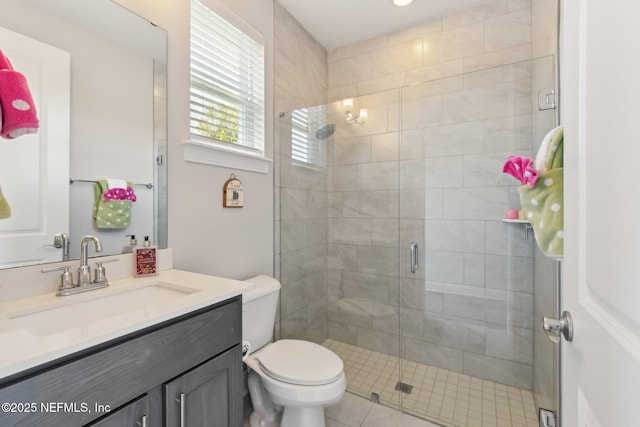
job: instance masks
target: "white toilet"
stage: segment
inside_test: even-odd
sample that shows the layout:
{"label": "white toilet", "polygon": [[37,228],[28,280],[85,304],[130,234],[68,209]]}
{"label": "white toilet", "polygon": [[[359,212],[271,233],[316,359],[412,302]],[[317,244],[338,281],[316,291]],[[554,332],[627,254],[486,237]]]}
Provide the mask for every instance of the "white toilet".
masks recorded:
{"label": "white toilet", "polygon": [[320,345],[306,341],[285,339],[273,342],[273,331],[279,296],[280,282],[270,277],[262,275],[246,280],[255,284],[255,289],[243,293],[243,339],[249,346],[249,351],[245,358],[245,362],[252,372],[249,376],[249,388],[254,409],[251,419],[251,426],[277,426],[275,418],[279,409],[278,405],[283,407],[281,427],[325,427],[324,408],[341,401],[346,388],[346,381],[343,362],[335,353]]}

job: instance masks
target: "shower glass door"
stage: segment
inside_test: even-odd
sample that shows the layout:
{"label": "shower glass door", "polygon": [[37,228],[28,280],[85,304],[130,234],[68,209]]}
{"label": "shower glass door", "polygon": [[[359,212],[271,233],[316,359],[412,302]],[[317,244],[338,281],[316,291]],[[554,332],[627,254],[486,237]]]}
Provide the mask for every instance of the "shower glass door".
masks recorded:
{"label": "shower glass door", "polygon": [[[553,56],[502,65],[404,87],[401,91],[399,169],[399,213],[400,279],[399,318],[401,343],[400,398],[405,412],[446,425],[464,426],[485,425],[538,426],[537,403],[547,402],[555,411],[553,396],[553,348],[540,348],[548,343],[545,336],[536,332],[535,312],[534,290],[555,283],[554,262],[542,256],[524,223],[502,221],[508,209],[520,209],[518,181],[502,172],[504,162],[511,155],[535,158],[540,139],[555,125],[555,110],[538,109],[538,92],[555,87]],[[534,400],[534,373],[539,381],[552,377]],[[554,307],[552,303],[546,315],[552,315]],[[418,259],[416,270],[412,256]]]}
{"label": "shower glass door", "polygon": [[[519,208],[516,180],[502,173],[503,163],[509,155],[532,156],[532,133],[531,61],[524,62],[405,87],[402,91],[400,181],[399,200],[401,245],[404,249],[400,272],[400,325],[403,353],[402,380],[412,392],[402,394],[403,409],[407,412],[448,425],[497,425],[499,408],[506,408],[507,414],[500,414],[507,425],[537,417],[531,391],[533,355],[533,240],[525,238],[525,226],[501,222],[508,208]],[[419,245],[418,270],[412,274],[409,247],[413,241]],[[519,409],[511,415],[510,396],[519,403]]]}
{"label": "shower glass door", "polygon": [[519,209],[518,182],[501,171],[508,155],[534,157],[541,139],[555,124],[554,110],[538,110],[536,91],[555,86],[552,55],[368,95],[282,113],[277,127],[276,162],[276,272],[282,284],[278,337],[304,339],[323,344],[343,359],[350,393],[446,426],[503,425],[537,426],[538,406],[556,412],[557,351],[537,328],[533,318],[555,315],[556,287],[555,262],[542,256],[525,224],[502,222],[508,208]]}
{"label": "shower glass door", "polygon": [[402,250],[400,246],[399,191],[400,90],[391,90],[370,95],[338,101],[329,105],[329,118],[338,126],[330,149],[330,163],[328,181],[328,222],[329,336],[337,352],[345,361],[350,392],[394,408],[401,408],[401,394],[397,389],[400,379],[401,357],[400,317],[399,302],[400,294],[399,281]]}
{"label": "shower glass door", "polygon": [[280,311],[280,337],[299,338],[321,343],[336,352],[344,360],[349,392],[398,409],[401,407],[399,385],[401,364],[400,309],[400,265],[401,261],[399,203],[399,146],[400,90],[392,90],[371,95],[342,100],[326,105],[303,108],[281,114],[278,129],[276,184],[278,252],[282,293]]}

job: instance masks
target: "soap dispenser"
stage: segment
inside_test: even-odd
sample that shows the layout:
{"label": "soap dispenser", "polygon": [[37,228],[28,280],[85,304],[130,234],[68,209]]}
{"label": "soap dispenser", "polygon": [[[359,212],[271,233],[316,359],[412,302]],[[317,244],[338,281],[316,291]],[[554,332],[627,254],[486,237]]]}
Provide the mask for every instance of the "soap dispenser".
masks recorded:
{"label": "soap dispenser", "polygon": [[137,241],[135,235],[126,235],[126,237],[130,237],[129,245],[123,247],[122,250],[122,254],[133,253],[134,249],[137,245]]}
{"label": "soap dispenser", "polygon": [[138,246],[134,249],[135,257],[135,276],[140,277],[149,276],[158,274],[157,261],[157,246],[152,246],[148,236],[144,236],[143,246]]}

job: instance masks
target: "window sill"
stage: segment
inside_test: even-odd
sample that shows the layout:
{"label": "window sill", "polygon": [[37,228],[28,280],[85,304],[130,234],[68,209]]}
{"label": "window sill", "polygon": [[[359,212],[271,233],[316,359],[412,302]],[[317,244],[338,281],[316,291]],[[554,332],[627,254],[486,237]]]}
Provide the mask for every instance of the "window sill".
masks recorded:
{"label": "window sill", "polygon": [[182,142],[184,158],[185,161],[229,168],[232,169],[237,169],[267,174],[271,171],[271,167],[273,160],[243,152],[211,143],[206,143],[190,139]]}

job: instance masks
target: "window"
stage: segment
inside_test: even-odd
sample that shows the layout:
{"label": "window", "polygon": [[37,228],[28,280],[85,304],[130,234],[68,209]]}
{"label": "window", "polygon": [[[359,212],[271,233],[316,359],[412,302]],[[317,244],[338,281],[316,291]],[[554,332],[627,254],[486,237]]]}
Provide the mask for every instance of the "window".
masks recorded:
{"label": "window", "polygon": [[191,0],[191,40],[190,131],[193,137],[207,141],[223,143],[256,154],[264,155],[264,44],[261,37],[236,18],[237,23],[244,27],[244,32],[197,0]]}
{"label": "window", "polygon": [[328,136],[322,132],[326,132],[326,128],[323,129],[322,125],[326,117],[326,113],[318,108],[313,109],[300,109],[292,111],[291,116],[291,154],[292,160],[298,164],[312,166],[322,167],[326,165],[326,144],[323,140]]}
{"label": "window", "polygon": [[305,163],[310,163],[311,154],[310,145],[310,135],[308,121],[308,113],[306,109],[292,111],[292,137],[292,150],[291,154],[293,160]]}

